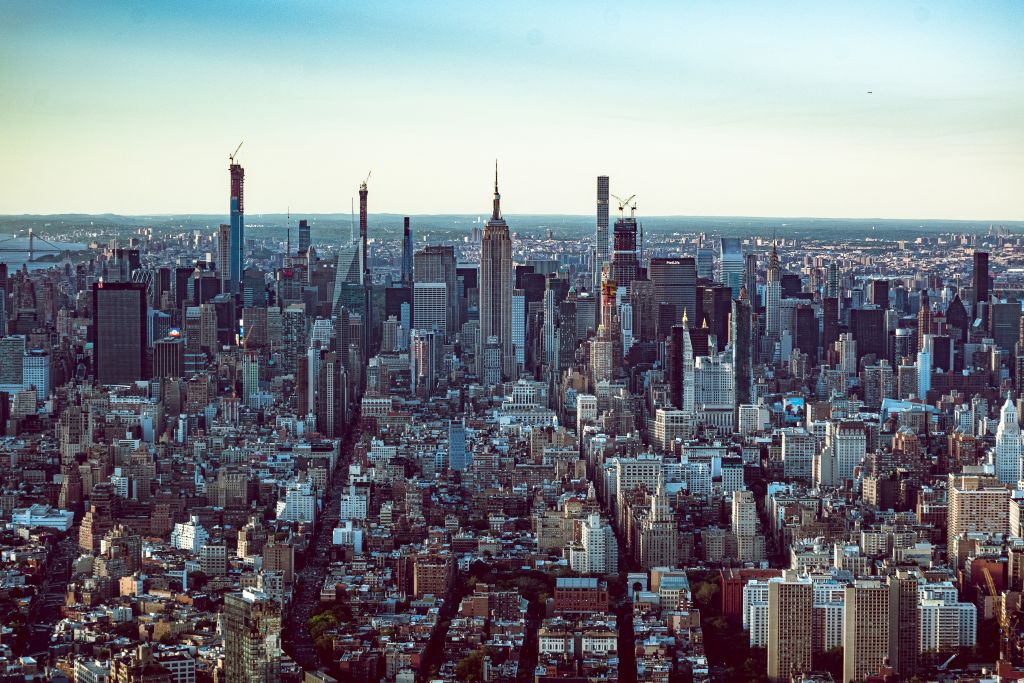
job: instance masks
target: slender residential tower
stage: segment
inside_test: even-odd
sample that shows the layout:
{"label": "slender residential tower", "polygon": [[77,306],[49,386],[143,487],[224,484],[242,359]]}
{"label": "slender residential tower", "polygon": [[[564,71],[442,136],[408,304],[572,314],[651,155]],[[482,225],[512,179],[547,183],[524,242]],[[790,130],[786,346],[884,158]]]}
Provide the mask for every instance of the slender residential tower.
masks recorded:
{"label": "slender residential tower", "polygon": [[367,276],[369,272],[367,256],[367,239],[368,235],[367,222],[367,211],[368,189],[367,183],[369,176],[360,184],[359,191],[359,198],[360,202],[359,211],[359,232],[362,263],[362,282],[367,285],[369,284]]}
{"label": "slender residential tower", "polygon": [[609,176],[597,176],[597,202],[594,260],[593,267],[593,291],[597,293],[600,283],[603,264],[608,261],[609,255]]}
{"label": "slender residential tower", "polygon": [[229,167],[230,177],[230,292],[235,293],[239,292],[244,265],[244,168],[239,164],[234,162],[234,157]]}
{"label": "slender residential tower", "polygon": [[411,287],[413,279],[413,258],[412,235],[410,225],[410,219],[407,215],[404,219],[404,228],[402,248],[402,256],[401,283],[403,287]]}
{"label": "slender residential tower", "polygon": [[767,270],[767,282],[765,291],[766,321],[766,335],[773,342],[781,340],[781,268],[776,246],[773,240],[772,248],[769,256]]}
{"label": "slender residential tower", "polygon": [[479,301],[480,332],[479,351],[482,355],[493,337],[501,352],[501,373],[503,378],[513,378],[515,366],[515,356],[512,341],[512,245],[508,226],[501,215],[496,161],[492,217],[485,223],[484,234],[481,243]]}

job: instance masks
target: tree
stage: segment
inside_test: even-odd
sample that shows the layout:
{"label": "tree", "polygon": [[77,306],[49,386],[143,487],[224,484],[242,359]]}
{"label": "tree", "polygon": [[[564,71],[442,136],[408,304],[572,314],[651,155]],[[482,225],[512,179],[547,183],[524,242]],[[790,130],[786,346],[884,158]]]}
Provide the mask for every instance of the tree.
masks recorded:
{"label": "tree", "polygon": [[469,683],[475,681],[479,681],[483,679],[483,664],[484,652],[481,650],[476,650],[459,661],[456,666],[456,674],[457,680]]}
{"label": "tree", "polygon": [[707,581],[701,583],[694,596],[698,604],[703,608],[711,606],[721,590],[717,583]]}

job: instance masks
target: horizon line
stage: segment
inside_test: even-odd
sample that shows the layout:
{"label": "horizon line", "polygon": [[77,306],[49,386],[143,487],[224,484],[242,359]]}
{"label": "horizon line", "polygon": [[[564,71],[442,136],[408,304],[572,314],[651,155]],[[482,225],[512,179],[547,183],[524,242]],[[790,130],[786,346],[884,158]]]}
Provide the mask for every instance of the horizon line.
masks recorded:
{"label": "horizon line", "polygon": [[[785,216],[726,214],[653,214],[635,217],[640,221],[647,219],[721,219],[826,221],[949,222],[1004,224],[1019,224],[1024,228],[1024,219],[914,217],[852,216]],[[188,212],[172,213],[113,213],[64,212],[60,213],[0,213],[0,219],[8,220],[22,218],[40,219],[45,218],[57,219],[69,216],[164,219],[173,218],[211,218],[221,216],[228,217],[229,213]],[[484,218],[487,212],[463,213],[408,213],[384,211],[368,213],[368,218],[372,216],[438,218],[451,217]],[[246,216],[287,216],[294,214],[295,218],[326,217],[349,218],[349,213],[337,212],[321,212],[303,213],[274,211],[245,213]],[[554,217],[591,220],[596,221],[596,216],[589,214],[559,213],[503,213],[505,217]]]}

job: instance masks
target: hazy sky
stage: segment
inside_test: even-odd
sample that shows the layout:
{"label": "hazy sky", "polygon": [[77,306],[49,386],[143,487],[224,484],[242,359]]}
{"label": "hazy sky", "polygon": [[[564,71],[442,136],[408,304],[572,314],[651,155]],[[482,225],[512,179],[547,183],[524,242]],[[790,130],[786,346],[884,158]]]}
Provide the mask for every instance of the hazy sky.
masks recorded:
{"label": "hazy sky", "polygon": [[371,169],[370,210],[403,213],[488,213],[494,160],[499,157],[505,213],[592,213],[596,174],[609,174],[613,194],[637,194],[639,215],[727,215],[1024,219],[1024,1],[736,2],[513,2],[33,2],[13,0],[0,5],[0,213],[112,212],[119,213],[228,212],[227,155],[244,139],[240,158],[247,172],[246,212],[347,212],[358,184]]}

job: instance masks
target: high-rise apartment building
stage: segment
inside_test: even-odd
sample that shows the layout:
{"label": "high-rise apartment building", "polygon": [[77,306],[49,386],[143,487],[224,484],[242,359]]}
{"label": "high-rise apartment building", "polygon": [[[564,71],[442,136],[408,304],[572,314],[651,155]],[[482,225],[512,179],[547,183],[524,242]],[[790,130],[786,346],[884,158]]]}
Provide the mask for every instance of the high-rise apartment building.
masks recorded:
{"label": "high-rise apartment building", "polygon": [[93,321],[91,336],[93,342],[94,372],[97,382],[101,384],[125,384],[148,378],[146,363],[146,285],[139,283],[105,283],[101,281],[94,284],[92,289]]}
{"label": "high-rise apartment building", "polygon": [[230,224],[221,224],[218,229],[217,236],[217,253],[216,266],[218,279],[220,280],[220,291],[225,292],[231,291],[231,269],[232,247],[231,234],[232,236],[232,228]]}
{"label": "high-rise apartment building", "polygon": [[965,466],[963,473],[952,473],[948,474],[947,545],[950,555],[950,563],[954,562],[953,555],[957,537],[968,532],[981,531],[997,534],[1005,534],[1009,532],[1009,504],[1012,491],[982,466]]}
{"label": "high-rise apartment building", "polygon": [[605,574],[618,572],[618,545],[612,528],[596,513],[590,515],[580,523],[580,532],[581,548],[575,552],[570,552],[570,560],[573,570],[585,574]]}
{"label": "high-rise apartment building", "polygon": [[492,215],[485,225],[484,234],[481,243],[481,256],[479,296],[481,355],[487,350],[483,348],[494,337],[500,347],[502,380],[512,378],[514,374],[515,362],[512,334],[512,244],[508,226],[501,215],[500,198],[496,165]]}
{"label": "high-rise apartment building", "polygon": [[744,288],[741,296],[733,300],[730,324],[730,337],[729,342],[732,346],[732,359],[735,376],[734,386],[736,406],[750,403],[752,398],[753,354],[752,310]]}
{"label": "high-rise apartment building", "polygon": [[[768,261],[765,291],[766,331],[767,337],[773,342],[780,341],[782,329],[781,306],[782,291],[781,286],[781,268],[776,246],[773,242]],[[752,294],[748,289],[748,295]]]}
{"label": "high-rise apartment building", "polygon": [[857,580],[846,586],[844,593],[844,658],[843,683],[852,683],[880,673],[887,667],[904,679],[916,674],[919,646],[918,575],[901,570],[885,579]]}
{"label": "high-rise apartment building", "polygon": [[244,168],[239,164],[235,163],[232,156],[232,162],[229,167],[230,177],[230,245],[229,268],[230,292],[234,293],[238,292],[241,283],[244,266]]}
{"label": "high-rise apartment building", "polygon": [[404,220],[402,248],[401,279],[401,287],[411,287],[413,280],[413,239],[410,224],[410,217],[406,216]]}
{"label": "high-rise apartment building", "polygon": [[613,230],[613,239],[610,269],[610,277],[622,290],[627,290],[631,282],[638,278],[640,267],[637,246],[637,223],[635,217],[621,217],[615,222]]}
{"label": "high-rise apartment building", "polygon": [[252,589],[246,589],[238,593],[228,593],[224,600],[222,630],[224,641],[224,683],[249,683],[253,681],[266,681],[272,683],[279,681],[281,673],[281,634],[282,618],[281,605],[263,592]]}
{"label": "high-rise apartment building", "polygon": [[597,291],[600,285],[602,268],[609,258],[609,176],[597,176],[597,199],[594,261],[592,265],[593,275],[593,291]]}
{"label": "high-rise apartment building", "polygon": [[767,585],[768,621],[767,627],[768,677],[773,681],[790,681],[794,674],[811,670],[812,664],[814,588],[811,580],[797,578],[794,572],[786,572],[786,576],[769,580]]}
{"label": "high-rise apartment building", "polygon": [[639,562],[641,566],[648,569],[660,566],[674,567],[678,559],[678,535],[677,524],[661,482],[659,480],[655,493],[651,498],[650,511],[641,524],[638,547]]}

